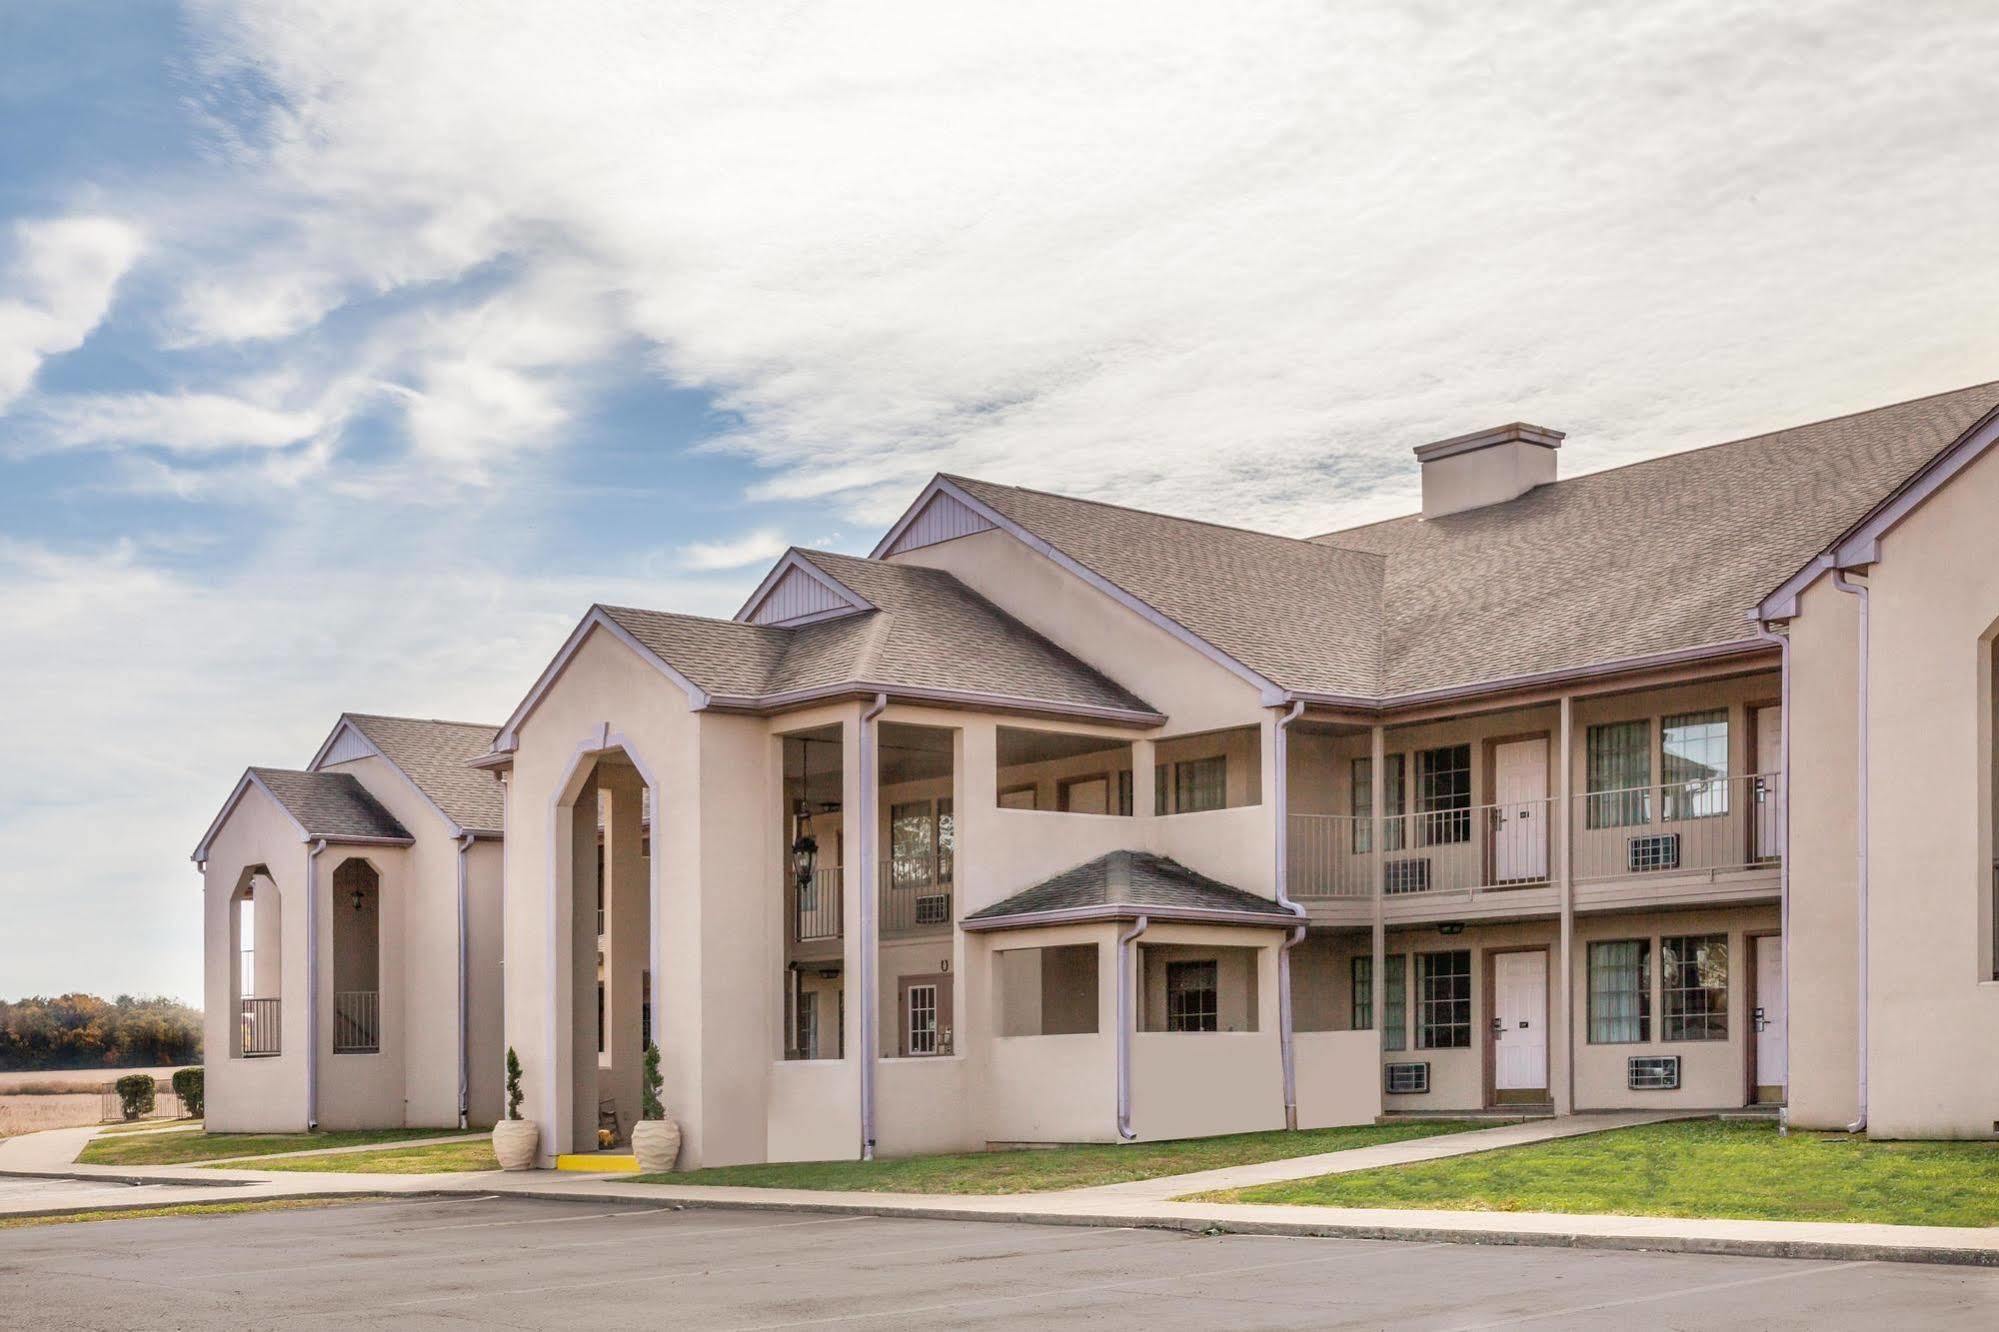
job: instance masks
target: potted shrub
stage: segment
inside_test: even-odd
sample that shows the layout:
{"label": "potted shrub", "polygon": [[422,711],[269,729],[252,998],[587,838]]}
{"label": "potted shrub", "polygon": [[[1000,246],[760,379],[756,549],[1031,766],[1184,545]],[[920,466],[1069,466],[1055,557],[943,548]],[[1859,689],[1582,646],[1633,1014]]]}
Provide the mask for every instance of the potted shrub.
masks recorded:
{"label": "potted shrub", "polygon": [[502,1168],[511,1171],[529,1170],[534,1165],[539,1143],[539,1129],[537,1124],[522,1117],[520,1111],[523,1094],[521,1087],[521,1066],[514,1048],[509,1047],[506,1059],[506,1080],[507,1108],[506,1117],[494,1126],[492,1140],[495,1154]]}
{"label": "potted shrub", "polygon": [[672,1170],[677,1159],[682,1137],[680,1126],[666,1115],[661,1097],[662,1077],[660,1070],[660,1052],[656,1044],[647,1043],[643,1064],[641,1121],[634,1126],[631,1138],[634,1155],[642,1173],[658,1173]]}
{"label": "potted shrub", "polygon": [[125,1121],[135,1121],[151,1113],[156,1106],[156,1086],[154,1078],[147,1074],[129,1074],[118,1078],[114,1085]]}

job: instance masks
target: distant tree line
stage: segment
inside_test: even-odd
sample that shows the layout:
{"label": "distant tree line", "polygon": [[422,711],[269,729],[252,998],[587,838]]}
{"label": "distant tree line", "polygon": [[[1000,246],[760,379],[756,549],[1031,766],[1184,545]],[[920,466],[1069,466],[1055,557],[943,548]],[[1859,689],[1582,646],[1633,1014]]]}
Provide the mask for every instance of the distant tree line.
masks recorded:
{"label": "distant tree line", "polygon": [[187,1064],[200,1061],[202,1052],[202,1012],[170,998],[121,995],[111,1002],[89,994],[68,994],[57,997],[29,997],[13,1002],[0,1000],[0,1071],[143,1067]]}

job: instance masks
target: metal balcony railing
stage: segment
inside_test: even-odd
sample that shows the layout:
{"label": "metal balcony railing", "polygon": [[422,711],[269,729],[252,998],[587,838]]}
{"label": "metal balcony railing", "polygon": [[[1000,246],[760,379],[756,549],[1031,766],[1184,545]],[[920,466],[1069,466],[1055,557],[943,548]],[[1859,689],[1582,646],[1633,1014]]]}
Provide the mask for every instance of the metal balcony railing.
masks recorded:
{"label": "metal balcony railing", "polygon": [[905,871],[899,875],[893,863],[882,865],[879,908],[879,933],[883,937],[950,931],[954,920],[951,883],[934,881],[928,874],[917,876]]}
{"label": "metal balcony railing", "polygon": [[281,1021],[280,998],[266,998],[244,998],[240,1000],[238,1044],[240,1054],[245,1057],[271,1057],[281,1053]]}
{"label": "metal balcony railing", "polygon": [[837,867],[815,869],[810,884],[802,885],[795,880],[788,880],[788,888],[793,896],[794,912],[794,939],[799,942],[833,939],[842,937],[842,869]]}
{"label": "metal balcony railing", "polygon": [[[1546,884],[1557,867],[1564,804],[1569,807],[1574,882],[1591,883],[1674,872],[1712,874],[1776,865],[1783,856],[1782,792],[1779,774],[1750,774],[1577,795],[1565,803],[1560,797],[1421,811],[1374,821],[1347,815],[1288,815],[1288,894],[1301,901],[1368,899],[1379,881],[1385,896],[1494,890]],[[1371,845],[1378,831],[1384,843],[1381,855]]]}
{"label": "metal balcony railing", "polygon": [[335,991],[333,1011],[333,1053],[379,1053],[381,1033],[379,991]]}

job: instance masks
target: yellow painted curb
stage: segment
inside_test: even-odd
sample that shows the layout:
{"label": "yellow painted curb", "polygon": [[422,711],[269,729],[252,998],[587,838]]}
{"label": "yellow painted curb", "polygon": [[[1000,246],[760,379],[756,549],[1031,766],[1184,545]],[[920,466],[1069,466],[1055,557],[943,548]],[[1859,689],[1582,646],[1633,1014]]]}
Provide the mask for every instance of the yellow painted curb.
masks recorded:
{"label": "yellow painted curb", "polygon": [[622,1155],[607,1153],[582,1153],[578,1154],[559,1154],[556,1159],[556,1170],[597,1173],[614,1172],[637,1172],[639,1168],[635,1155]]}

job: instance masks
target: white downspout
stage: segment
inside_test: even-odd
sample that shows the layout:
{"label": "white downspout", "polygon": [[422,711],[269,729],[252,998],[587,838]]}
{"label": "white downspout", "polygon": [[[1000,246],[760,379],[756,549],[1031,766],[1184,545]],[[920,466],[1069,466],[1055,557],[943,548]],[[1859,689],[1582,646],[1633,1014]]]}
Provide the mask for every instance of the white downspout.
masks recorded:
{"label": "white downspout", "polygon": [[307,1099],[306,1114],[308,1131],[317,1130],[319,1067],[318,1058],[319,1036],[318,1005],[318,928],[316,862],[329,843],[320,838],[310,846],[306,856],[305,897],[306,957],[306,1065]]}
{"label": "white downspout", "polygon": [[[1778,797],[1780,804],[1778,825],[1782,846],[1780,863],[1780,956],[1782,961],[1785,1013],[1791,1012],[1791,899],[1790,884],[1791,848],[1789,782],[1791,766],[1792,697],[1792,666],[1791,645],[1788,633],[1777,634],[1758,618],[1754,620],[1754,629],[1758,637],[1777,644],[1780,651],[1780,752]],[[1779,1109],[1780,1134],[1788,1134],[1788,1090],[1783,1104]],[[1786,1069],[1789,1065],[1788,1020],[1786,1026]]]}
{"label": "white downspout", "polygon": [[1277,960],[1278,1012],[1284,1117],[1286,1130],[1297,1130],[1298,1122],[1291,971],[1291,950],[1306,937],[1306,911],[1288,897],[1288,728],[1304,711],[1304,700],[1296,700],[1277,722],[1275,731],[1274,778],[1276,815],[1275,838],[1275,893],[1277,902],[1301,920],[1279,947]]}
{"label": "white downspout", "polygon": [[1145,933],[1149,925],[1149,917],[1141,914],[1130,928],[1118,935],[1116,965],[1116,1127],[1120,1141],[1133,1141],[1137,1135],[1132,1126],[1132,1078],[1131,1069],[1134,1014],[1131,952],[1136,940]]}
{"label": "white downspout", "polygon": [[1857,877],[1858,1033],[1857,1118],[1845,1128],[1848,1133],[1863,1132],[1867,1127],[1869,1107],[1869,758],[1870,739],[1869,660],[1870,656],[1868,587],[1865,582],[1857,584],[1849,581],[1844,570],[1835,570],[1833,581],[1839,590],[1859,597],[1858,706],[1858,790]]}
{"label": "white downspout", "polygon": [[469,952],[468,857],[475,838],[469,833],[461,833],[458,839],[456,890],[457,949],[458,1127],[462,1129],[469,1125],[469,1073],[470,1051],[469,1028]]}
{"label": "white downspout", "polygon": [[874,720],[887,708],[888,696],[881,692],[861,717],[858,738],[862,814],[859,855],[863,878],[858,906],[860,943],[860,1112],[863,1160],[873,1160],[875,1147],[875,1063],[878,1041],[875,922],[875,906],[881,872],[875,863],[876,824],[878,813],[875,746],[872,742]]}

